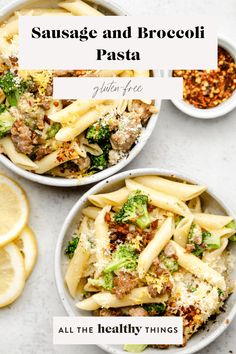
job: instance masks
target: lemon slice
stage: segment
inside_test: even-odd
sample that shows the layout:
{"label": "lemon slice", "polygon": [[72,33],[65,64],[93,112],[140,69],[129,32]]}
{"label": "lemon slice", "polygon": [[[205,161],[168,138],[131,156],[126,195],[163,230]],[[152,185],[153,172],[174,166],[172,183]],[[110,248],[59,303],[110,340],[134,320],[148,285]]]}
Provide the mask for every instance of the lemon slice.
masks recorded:
{"label": "lemon slice", "polygon": [[25,268],[25,274],[26,278],[28,278],[32,271],[36,262],[37,256],[37,244],[35,236],[33,232],[28,225],[23,230],[18,238],[14,241],[17,246],[23,255]]}
{"label": "lemon slice", "polygon": [[0,174],[0,248],[15,239],[20,233],[26,224],[28,219],[29,212],[29,208],[27,199],[25,193],[19,185],[9,178],[5,176]]}
{"label": "lemon slice", "polygon": [[18,298],[22,292],[24,288],[25,282],[25,276],[24,261],[22,256],[17,246],[13,243],[9,243],[8,245],[0,249],[0,308],[6,306],[10,304]]}

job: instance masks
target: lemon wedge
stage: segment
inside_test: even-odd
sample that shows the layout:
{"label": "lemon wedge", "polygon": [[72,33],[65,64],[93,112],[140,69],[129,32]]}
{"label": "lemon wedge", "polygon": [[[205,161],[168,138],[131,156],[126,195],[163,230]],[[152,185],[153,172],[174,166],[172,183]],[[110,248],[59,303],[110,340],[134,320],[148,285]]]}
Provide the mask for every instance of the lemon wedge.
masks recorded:
{"label": "lemon wedge", "polygon": [[0,248],[13,240],[20,234],[24,227],[27,223],[29,212],[29,207],[26,195],[22,188],[15,182],[11,179],[4,175],[0,174]]}
{"label": "lemon wedge", "polygon": [[0,308],[8,305],[15,301],[21,294],[24,288],[25,282],[25,276],[24,261],[22,256],[17,246],[13,243],[9,243],[9,244],[2,248],[0,248]]}
{"label": "lemon wedge", "polygon": [[37,258],[37,244],[35,236],[33,232],[29,226],[26,226],[23,230],[18,238],[14,240],[14,242],[17,246],[21,252],[23,256],[25,268],[25,274],[26,278],[28,278],[32,271],[35,265]]}

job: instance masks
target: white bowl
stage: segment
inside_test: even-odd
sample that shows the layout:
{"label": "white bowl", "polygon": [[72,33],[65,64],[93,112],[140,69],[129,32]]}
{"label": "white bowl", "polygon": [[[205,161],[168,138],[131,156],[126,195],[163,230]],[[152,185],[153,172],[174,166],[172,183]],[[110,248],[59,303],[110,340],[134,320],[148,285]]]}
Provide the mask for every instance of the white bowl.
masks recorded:
{"label": "white bowl", "polygon": [[[158,118],[158,114],[153,114],[150,118],[146,126],[140,136],[136,144],[129,153],[128,156],[119,161],[117,164],[93,175],[81,178],[82,179],[69,179],[58,177],[52,177],[44,175],[38,175],[29,171],[27,171],[15,165],[4,155],[0,154],[0,162],[5,166],[20,176],[35,182],[42,184],[59,187],[71,187],[85,185],[92,183],[95,183],[117,172],[122,169],[134,159],[144,147],[152,132],[156,124]],[[13,0],[0,9],[0,16],[1,20],[5,19],[15,11],[27,7],[55,7],[60,0],[41,0],[43,1],[35,0]],[[90,2],[98,5],[116,15],[126,15],[125,11],[124,11],[117,6],[106,0],[91,0]],[[155,104],[159,112],[160,110],[161,102],[156,99]],[[161,76],[160,71],[153,71],[153,76]]]}
{"label": "white bowl", "polygon": [[[210,119],[219,117],[224,115],[228,113],[233,110],[236,106],[236,90],[234,90],[232,96],[228,99],[214,108],[202,109],[197,108],[183,100],[179,100],[175,99],[171,102],[180,110],[186,114],[193,117],[203,119]],[[218,45],[222,47],[230,53],[236,62],[236,45],[229,40],[220,36],[218,39]],[[172,71],[166,71],[164,76],[172,76]]]}
{"label": "white bowl", "polygon": [[[122,172],[103,181],[93,187],[80,198],[71,210],[64,222],[57,242],[55,254],[55,276],[58,293],[66,311],[69,316],[86,316],[88,312],[77,309],[75,306],[76,301],[73,300],[69,294],[64,282],[65,269],[67,260],[64,254],[64,250],[68,241],[76,228],[81,216],[81,210],[88,204],[88,197],[92,194],[108,192],[121,187],[124,185],[124,179],[128,177],[133,177],[143,175],[159,175],[173,177],[193,183],[205,184],[189,177],[170,171],[159,169],[139,169]],[[218,316],[216,321],[208,323],[205,330],[201,330],[191,338],[186,347],[181,348],[171,347],[165,350],[149,348],[145,350],[144,354],[188,354],[193,353],[205,347],[220,335],[226,329],[236,313],[236,294],[232,294],[227,301],[227,306],[226,311]],[[232,212],[226,204],[209,189],[203,195],[203,201],[207,206],[210,212],[234,216]],[[117,354],[127,354],[120,345],[105,345],[100,345],[101,348],[110,353]]]}

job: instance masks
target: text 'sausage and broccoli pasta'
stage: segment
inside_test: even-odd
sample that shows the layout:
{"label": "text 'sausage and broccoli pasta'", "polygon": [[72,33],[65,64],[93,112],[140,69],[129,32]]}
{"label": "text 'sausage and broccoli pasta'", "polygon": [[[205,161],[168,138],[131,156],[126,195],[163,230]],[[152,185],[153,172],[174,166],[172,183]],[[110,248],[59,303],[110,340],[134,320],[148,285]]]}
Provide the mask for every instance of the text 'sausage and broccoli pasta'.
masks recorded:
{"label": "text 'sausage and broccoli pasta'", "polygon": [[[209,214],[202,201],[202,193],[207,190],[205,186],[189,184],[153,175],[126,179],[124,187],[109,193],[90,195],[88,199],[91,204],[84,208],[79,225],[65,251],[70,260],[66,270],[65,281],[70,294],[77,301],[76,306],[80,309],[91,311],[100,316],[182,316],[184,327],[184,343],[213,315],[220,313],[224,302],[233,291],[233,283],[230,278],[234,260],[228,248],[229,243],[236,240],[236,224],[231,216]],[[126,350],[132,350],[132,346],[127,346]]]}
{"label": "text 'sausage and broccoli pasta'", "polygon": [[85,76],[149,76],[149,71],[119,70],[114,71],[108,70],[36,71],[23,71],[18,69],[18,17],[24,15],[40,16],[51,15],[103,15],[99,11],[79,0],[75,2],[61,2],[58,9],[28,9],[16,11],[14,15],[0,27],[0,141],[1,151],[16,165],[36,173],[69,178],[77,178],[98,172],[118,163],[122,159],[128,156],[129,152],[137,142],[151,115],[157,111],[150,101],[128,100],[52,100],[53,77],[64,76],[72,76],[76,77]]}

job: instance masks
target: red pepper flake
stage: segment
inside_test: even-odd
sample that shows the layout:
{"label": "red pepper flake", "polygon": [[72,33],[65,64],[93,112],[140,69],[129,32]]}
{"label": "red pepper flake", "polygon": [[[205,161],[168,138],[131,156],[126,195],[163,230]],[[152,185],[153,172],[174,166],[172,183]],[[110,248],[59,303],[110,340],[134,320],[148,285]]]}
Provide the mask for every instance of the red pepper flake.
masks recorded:
{"label": "red pepper flake", "polygon": [[129,232],[129,226],[125,224],[120,224],[122,225],[118,225],[116,229],[117,232],[122,234],[127,235]]}
{"label": "red pepper flake", "polygon": [[110,213],[108,212],[106,212],[105,217],[105,221],[108,223],[110,223],[111,219]]}
{"label": "red pepper flake", "polygon": [[158,224],[158,220],[154,220],[153,222],[152,220],[151,227],[153,229],[157,229]]}
{"label": "red pepper flake", "polygon": [[136,228],[136,232],[141,235],[143,232],[143,230],[141,228],[137,227]]}
{"label": "red pepper flake", "polygon": [[148,209],[147,207],[148,211],[149,212],[151,212],[157,207],[151,204],[148,204]]}
{"label": "red pepper flake", "polygon": [[197,108],[203,109],[212,108],[217,106],[229,98],[232,94],[236,87],[236,64],[233,58],[226,50],[221,47],[218,47],[218,70],[173,70],[173,77],[183,77],[184,86],[183,99]]}

